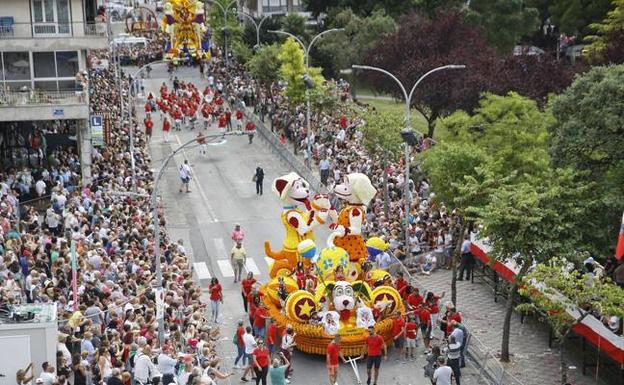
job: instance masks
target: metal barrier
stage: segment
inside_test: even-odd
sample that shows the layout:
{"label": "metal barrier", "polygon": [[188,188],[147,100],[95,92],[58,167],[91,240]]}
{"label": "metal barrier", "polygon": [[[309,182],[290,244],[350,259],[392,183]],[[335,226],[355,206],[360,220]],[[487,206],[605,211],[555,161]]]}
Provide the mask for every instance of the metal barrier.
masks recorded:
{"label": "metal barrier", "polygon": [[41,90],[9,91],[0,90],[0,107],[7,107],[31,105],[77,105],[88,104],[88,97],[86,91],[79,92],[73,91],[45,91]]}
{"label": "metal barrier", "polygon": [[257,131],[262,137],[271,147],[272,150],[287,164],[304,179],[309,182],[311,189],[316,192],[319,192],[325,190],[319,178],[298,158],[284,145],[281,144],[278,137],[269,129],[264,124],[253,112],[252,110],[246,108],[244,112],[246,118],[254,123],[257,127]]}

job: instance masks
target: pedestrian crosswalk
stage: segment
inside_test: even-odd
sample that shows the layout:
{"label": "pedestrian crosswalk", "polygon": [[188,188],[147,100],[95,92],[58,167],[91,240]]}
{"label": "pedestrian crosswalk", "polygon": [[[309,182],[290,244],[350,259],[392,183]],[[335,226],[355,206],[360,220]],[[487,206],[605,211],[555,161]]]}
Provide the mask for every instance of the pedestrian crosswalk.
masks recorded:
{"label": "pedestrian crosswalk", "polygon": [[[216,262],[213,266],[216,271],[210,272],[206,262],[200,262],[194,263],[194,269],[198,279],[202,280],[209,279],[213,276],[221,278],[233,278],[235,274],[230,258],[230,253],[226,247],[226,243],[223,238],[218,237],[213,239],[213,242],[215,254],[211,256]],[[256,276],[261,276],[263,271],[268,272],[273,262],[272,258],[264,257],[260,258],[258,257],[254,258],[249,255],[246,260],[244,273],[251,272]]]}

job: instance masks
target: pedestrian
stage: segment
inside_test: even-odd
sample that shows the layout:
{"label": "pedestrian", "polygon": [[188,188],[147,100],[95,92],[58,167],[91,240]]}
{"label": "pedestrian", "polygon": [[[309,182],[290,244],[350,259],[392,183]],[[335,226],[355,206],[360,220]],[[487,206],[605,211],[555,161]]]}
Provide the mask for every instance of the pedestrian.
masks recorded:
{"label": "pedestrian", "polygon": [[151,139],[153,126],[153,122],[149,115],[144,119],[145,131],[145,133],[148,141],[152,140]]}
{"label": "pedestrian", "polygon": [[397,351],[397,360],[400,360],[404,353],[407,360],[407,354],[405,348],[405,331],[406,323],[404,318],[399,312],[395,312],[393,316],[392,331],[394,346]]}
{"label": "pedestrian", "polygon": [[431,317],[430,313],[429,308],[421,304],[418,307],[418,314],[420,322],[420,326],[421,334],[423,338],[423,342],[427,353],[429,352],[431,331]]}
{"label": "pedestrian", "polygon": [[255,310],[253,317],[253,328],[254,334],[256,338],[264,339],[266,334],[266,321],[269,317],[268,312],[264,304],[260,303]]}
{"label": "pedestrian", "polygon": [[199,152],[200,156],[204,156],[204,158],[207,154],[207,144],[206,139],[201,132],[198,132],[196,140],[199,146]]}
{"label": "pedestrian", "polygon": [[474,265],[474,257],[470,251],[471,241],[467,235],[461,246],[461,253],[459,271],[459,277],[456,279],[459,281],[464,281],[464,272],[466,272],[466,280],[470,280],[471,278]]}
{"label": "pedestrian", "polygon": [[235,115],[236,121],[237,131],[242,131],[243,125],[243,117],[244,115],[242,111],[241,110],[237,110]]}
{"label": "pedestrian", "polygon": [[254,179],[256,186],[256,194],[259,195],[263,195],[263,189],[264,171],[261,166],[257,166],[255,172],[253,179]]}
{"label": "pedestrian", "polygon": [[164,345],[160,354],[157,359],[158,367],[157,365],[158,370],[162,375],[162,380],[163,384],[169,384],[174,382],[175,371],[175,367],[178,361],[172,357],[171,353],[171,349],[169,345]]}
{"label": "pedestrian", "polygon": [[292,356],[293,350],[296,345],[295,338],[296,334],[293,329],[292,325],[288,324],[286,328],[285,332],[282,337],[281,346],[281,352],[286,358],[289,362],[288,368],[286,369],[285,376],[289,381],[292,377],[293,367]]}
{"label": "pedestrian", "polygon": [[256,126],[250,119],[245,126],[245,130],[248,136],[249,144],[252,144],[253,142],[253,138],[255,134],[256,130]]}
{"label": "pedestrian", "polygon": [[252,334],[252,329],[249,325],[245,329],[245,333],[243,336],[243,340],[245,348],[245,358],[247,362],[247,366],[246,366],[241,378],[241,381],[246,382],[250,381],[246,377],[247,374],[253,371],[253,367],[252,355],[257,345],[256,341]]}
{"label": "pedestrian", "polygon": [[452,369],[446,365],[446,360],[442,355],[437,358],[438,362],[438,368],[434,372],[432,378],[432,383],[435,385],[451,385],[452,381],[453,373]]}
{"label": "pedestrian", "polygon": [[413,360],[415,357],[417,342],[418,325],[416,322],[416,318],[412,315],[410,315],[406,324],[405,327],[406,342],[405,355],[406,360],[411,357]]}
{"label": "pedestrian", "polygon": [[231,237],[231,238],[235,244],[243,242],[245,235],[244,229],[243,231],[239,223],[236,223],[232,232]]}
{"label": "pedestrian", "polygon": [[269,326],[268,326],[266,335],[267,345],[272,355],[278,353],[277,349],[278,331],[275,321],[272,317],[268,319]]}
{"label": "pedestrian", "polygon": [[230,109],[228,107],[225,111],[225,120],[228,133],[230,131],[232,131],[232,113]]}
{"label": "pedestrian", "polygon": [[243,320],[239,320],[238,322],[234,340],[236,341],[237,353],[233,367],[233,368],[237,369],[242,368],[238,364],[240,360],[242,366],[245,367],[247,362],[245,352],[245,343],[243,338],[245,334],[245,329],[243,326]]}
{"label": "pedestrian", "polygon": [[236,244],[232,249],[230,255],[231,259],[231,263],[233,267],[234,271],[234,283],[241,281],[241,277],[243,269],[246,264],[246,260],[247,256],[246,251],[242,246],[242,243],[238,240]]}
{"label": "pedestrian", "polygon": [[328,161],[326,157],[323,157],[319,163],[319,167],[320,173],[321,182],[323,185],[327,185],[327,181],[329,176],[330,170],[330,164],[329,159]]}
{"label": "pedestrian", "polygon": [[328,345],[326,353],[326,363],[328,372],[329,382],[330,385],[333,385],[337,383],[339,364],[339,359],[346,363],[343,353],[341,352],[340,339],[340,335],[336,334],[334,337],[332,342]]}
{"label": "pedestrian", "polygon": [[272,365],[269,369],[269,376],[271,380],[271,385],[283,385],[291,382],[285,378],[285,372],[289,364],[289,362],[284,355],[280,353],[280,358],[274,358]]}
{"label": "pedestrian", "polygon": [[[387,359],[387,348],[382,336],[376,334],[374,327],[372,326],[368,328],[369,334],[366,341],[365,349],[365,353],[367,356],[367,385],[371,385],[371,373],[373,376],[373,385],[377,385],[381,363],[382,356],[382,352],[385,359]],[[374,372],[372,373],[371,372],[374,367]],[[359,357],[363,359],[363,355]]]}
{"label": "pedestrian", "polygon": [[213,277],[209,286],[210,297],[211,305],[211,316],[215,323],[219,322],[218,321],[219,311],[219,305],[223,303],[222,288],[217,278]]}
{"label": "pedestrian", "polygon": [[262,385],[266,385],[266,383],[270,358],[270,351],[266,348],[263,340],[259,339],[257,342],[257,346],[253,352],[253,365],[256,378],[256,385],[259,385],[262,381]]}
{"label": "pedestrian", "polygon": [[248,304],[249,300],[247,299],[251,296],[253,286],[256,282],[256,280],[253,276],[253,272],[249,271],[246,278],[242,280],[241,285],[241,294],[243,301],[244,309],[247,314],[248,310]]}
{"label": "pedestrian", "polygon": [[191,177],[191,170],[187,160],[184,160],[184,163],[180,165],[179,169],[179,173],[181,181],[181,185],[179,191],[179,192],[183,192],[184,188],[188,194],[189,193],[190,193],[189,185]]}
{"label": "pedestrian", "polygon": [[165,117],[163,121],[162,132],[163,130],[163,138],[165,143],[168,143],[169,141],[169,134],[171,127],[171,125],[167,117]]}
{"label": "pedestrian", "polygon": [[451,336],[455,337],[455,340],[461,345],[460,356],[460,366],[461,368],[465,367],[465,352],[468,340],[468,331],[465,325],[459,322],[455,318],[450,321],[452,327],[454,327],[453,331],[451,332]]}
{"label": "pedestrian", "polygon": [[438,359],[441,355],[440,346],[434,346],[431,352],[426,357],[426,365],[423,367],[424,371],[424,375],[432,379],[435,370],[439,367],[438,363]]}
{"label": "pedestrian", "polygon": [[461,369],[460,371],[461,345],[455,338],[452,334],[450,337],[449,335],[449,340],[447,356],[447,362],[450,368],[452,369],[454,377],[455,377],[456,385],[460,385]]}

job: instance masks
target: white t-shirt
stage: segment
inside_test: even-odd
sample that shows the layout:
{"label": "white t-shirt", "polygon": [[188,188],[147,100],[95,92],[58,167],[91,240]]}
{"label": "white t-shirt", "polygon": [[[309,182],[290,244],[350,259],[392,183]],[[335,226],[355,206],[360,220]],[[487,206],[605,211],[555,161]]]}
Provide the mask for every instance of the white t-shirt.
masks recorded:
{"label": "white t-shirt", "polygon": [[256,343],[254,338],[252,334],[248,333],[245,333],[242,338],[245,346],[245,353],[248,354],[252,354],[254,350],[256,347]]}
{"label": "white t-shirt", "polygon": [[190,166],[189,168],[188,164],[182,164],[179,169],[179,173],[181,178],[185,179],[189,177],[191,173]]}
{"label": "white t-shirt", "polygon": [[433,377],[433,381],[434,379],[436,385],[451,385],[452,371],[452,369],[448,366],[444,366],[437,368],[434,372]]}

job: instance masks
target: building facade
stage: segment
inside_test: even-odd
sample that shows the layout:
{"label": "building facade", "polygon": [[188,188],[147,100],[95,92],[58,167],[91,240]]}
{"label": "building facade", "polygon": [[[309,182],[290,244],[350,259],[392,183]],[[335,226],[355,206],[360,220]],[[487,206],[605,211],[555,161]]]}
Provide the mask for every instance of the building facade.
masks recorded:
{"label": "building facade", "polygon": [[[89,122],[88,81],[85,77],[89,50],[107,48],[108,42],[106,18],[98,15],[98,0],[1,0],[0,15],[0,161],[3,168],[18,166],[30,166],[31,156],[27,138],[37,130],[45,132],[54,121],[53,127],[72,127],[74,139],[81,154],[82,174],[85,181],[90,179],[90,159],[91,151]],[[26,151],[26,164],[21,160],[17,161]]]}

